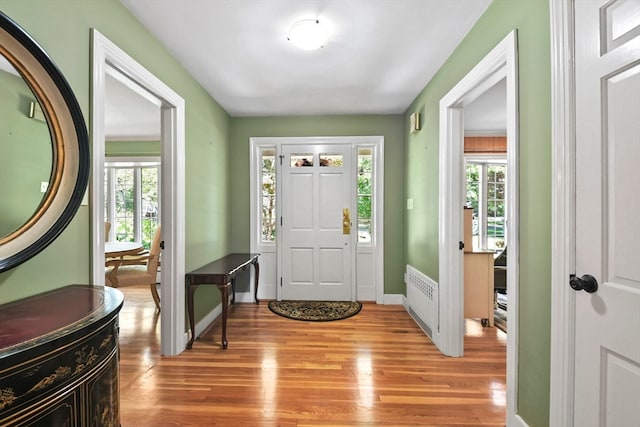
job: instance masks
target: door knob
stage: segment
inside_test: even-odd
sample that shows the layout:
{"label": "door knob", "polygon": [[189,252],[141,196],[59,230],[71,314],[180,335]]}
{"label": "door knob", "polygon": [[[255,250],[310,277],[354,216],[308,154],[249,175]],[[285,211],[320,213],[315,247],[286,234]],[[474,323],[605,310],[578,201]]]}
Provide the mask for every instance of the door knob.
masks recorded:
{"label": "door knob", "polygon": [[589,293],[593,293],[597,291],[598,287],[598,283],[594,276],[587,274],[584,275],[580,278],[573,274],[570,277],[570,287],[577,291],[584,290]]}

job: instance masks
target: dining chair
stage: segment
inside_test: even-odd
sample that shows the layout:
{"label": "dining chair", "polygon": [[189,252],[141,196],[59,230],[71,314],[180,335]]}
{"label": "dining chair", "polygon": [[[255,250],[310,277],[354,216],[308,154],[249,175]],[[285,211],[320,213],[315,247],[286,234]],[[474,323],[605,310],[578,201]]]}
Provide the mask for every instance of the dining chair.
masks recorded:
{"label": "dining chair", "polygon": [[114,287],[137,285],[149,285],[152,297],[158,310],[160,310],[160,298],[157,287],[157,282],[156,278],[160,261],[161,241],[161,228],[159,225],[154,235],[151,246],[149,251],[133,256],[126,256],[115,258],[110,258],[106,260],[105,280],[107,285]]}

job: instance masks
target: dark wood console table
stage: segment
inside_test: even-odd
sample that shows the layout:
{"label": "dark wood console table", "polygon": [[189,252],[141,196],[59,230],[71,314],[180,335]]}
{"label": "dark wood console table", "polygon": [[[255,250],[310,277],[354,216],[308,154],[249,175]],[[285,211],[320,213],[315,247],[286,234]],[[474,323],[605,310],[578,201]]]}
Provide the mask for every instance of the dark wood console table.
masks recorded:
{"label": "dark wood console table", "polygon": [[118,334],[118,315],[123,303],[123,295],[119,290],[102,286],[72,285],[5,304],[0,306],[0,426],[87,426],[91,425],[116,426],[120,425],[119,400]]}
{"label": "dark wood console table", "polygon": [[235,277],[238,272],[247,269],[249,265],[253,265],[255,270],[254,287],[254,298],[256,303],[260,303],[257,296],[259,277],[259,267],[258,258],[260,254],[256,253],[233,253],[212,262],[186,274],[185,277],[185,283],[187,290],[187,304],[191,336],[190,340],[187,344],[187,349],[191,349],[195,338],[195,329],[194,296],[196,288],[200,285],[216,285],[221,293],[222,305],[222,348],[227,349],[226,326],[229,297],[229,287],[233,292],[232,303],[235,303]]}

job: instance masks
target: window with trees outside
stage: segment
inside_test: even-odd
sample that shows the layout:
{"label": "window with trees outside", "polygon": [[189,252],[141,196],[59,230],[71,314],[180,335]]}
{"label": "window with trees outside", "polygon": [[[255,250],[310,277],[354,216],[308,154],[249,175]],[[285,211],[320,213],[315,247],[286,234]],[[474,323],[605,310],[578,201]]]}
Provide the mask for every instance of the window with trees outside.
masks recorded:
{"label": "window with trees outside", "polygon": [[466,206],[473,209],[473,243],[474,249],[499,251],[504,248],[507,229],[505,221],[506,205],[506,179],[507,175],[506,164],[495,160],[467,160],[466,169]]}
{"label": "window with trees outside", "polygon": [[372,149],[368,148],[358,148],[357,183],[357,206],[358,216],[357,221],[358,243],[371,243],[373,232],[372,225],[372,209],[373,187],[373,160]]}
{"label": "window with trees outside", "polygon": [[261,151],[261,235],[262,242],[275,242],[276,233],[276,160],[274,148],[266,148]]}
{"label": "window with trees outside", "polygon": [[149,249],[156,229],[160,221],[160,160],[128,161],[119,160],[115,161],[106,160],[105,165],[105,220],[112,223],[108,240],[128,242],[140,241],[145,248]]}

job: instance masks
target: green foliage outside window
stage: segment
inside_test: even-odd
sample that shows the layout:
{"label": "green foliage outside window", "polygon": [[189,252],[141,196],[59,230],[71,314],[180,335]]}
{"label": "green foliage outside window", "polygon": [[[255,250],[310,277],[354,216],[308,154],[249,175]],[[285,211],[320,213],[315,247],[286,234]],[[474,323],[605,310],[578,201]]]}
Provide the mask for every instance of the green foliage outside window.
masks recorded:
{"label": "green foliage outside window", "polygon": [[[482,163],[468,163],[466,170],[466,206],[472,208],[474,213],[473,222],[473,233],[474,237],[480,237],[480,228],[479,205],[482,201],[481,188],[483,188],[483,182],[486,181],[486,194],[483,201],[486,205],[486,240],[487,249],[496,249],[504,247],[505,227],[505,213],[506,201],[505,197],[506,183],[506,165],[502,164]],[[486,176],[484,170],[486,167]]]}
{"label": "green foliage outside window", "polygon": [[[158,225],[159,215],[158,183],[159,177],[159,167],[149,167],[134,166],[130,167],[105,168],[105,183],[109,180],[111,175],[107,171],[114,169],[114,192],[111,196],[114,200],[115,207],[114,218],[109,218],[106,214],[105,218],[111,222],[115,232],[115,241],[132,242],[136,240],[135,220],[136,210],[136,205],[140,203],[141,218],[137,219],[141,228],[140,233],[142,245],[145,249],[149,249]],[[140,199],[136,200],[135,189],[135,177],[138,169],[140,171],[141,189]],[[108,198],[104,198],[106,204]]]}
{"label": "green foliage outside window", "polygon": [[357,197],[358,225],[358,240],[364,242],[371,241],[372,197],[372,155],[359,154],[358,159]]}
{"label": "green foliage outside window", "polygon": [[276,190],[275,167],[275,156],[271,156],[263,155],[262,160],[262,241],[267,242],[274,242],[276,234],[276,220],[275,215],[276,203]]}
{"label": "green foliage outside window", "polygon": [[159,208],[158,203],[158,168],[154,167],[143,167],[141,170],[141,200],[142,198],[141,213],[142,218],[141,225],[141,231],[143,247],[149,249],[158,226],[159,217],[158,212]]}
{"label": "green foliage outside window", "polygon": [[112,219],[112,225],[115,229],[115,241],[130,242],[135,241],[134,228],[134,172],[133,168],[117,168],[114,173],[115,183],[114,181],[115,213],[115,218]]}

